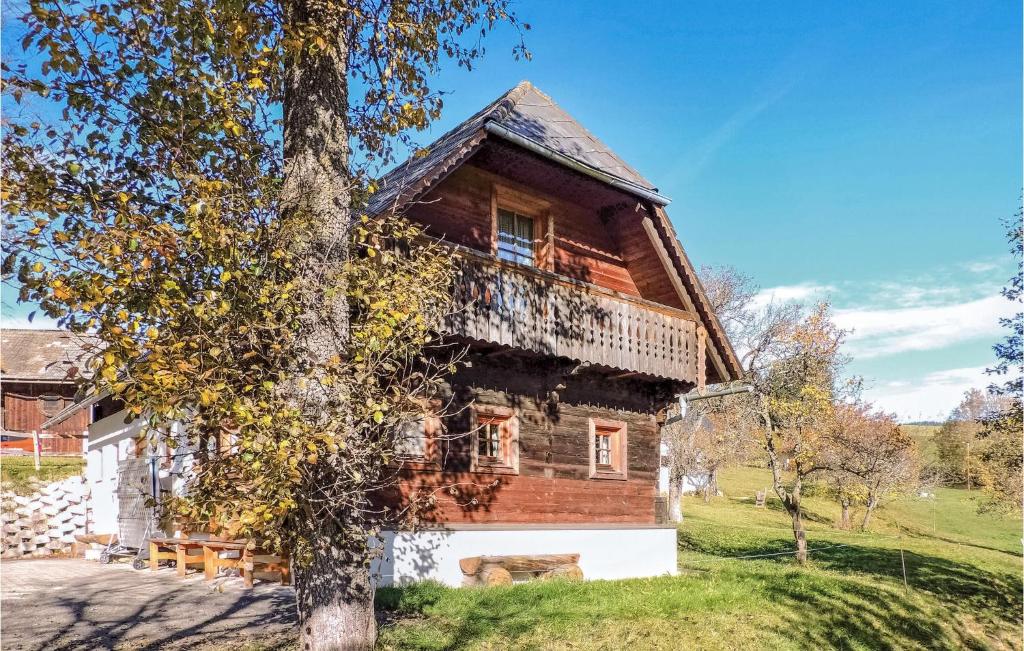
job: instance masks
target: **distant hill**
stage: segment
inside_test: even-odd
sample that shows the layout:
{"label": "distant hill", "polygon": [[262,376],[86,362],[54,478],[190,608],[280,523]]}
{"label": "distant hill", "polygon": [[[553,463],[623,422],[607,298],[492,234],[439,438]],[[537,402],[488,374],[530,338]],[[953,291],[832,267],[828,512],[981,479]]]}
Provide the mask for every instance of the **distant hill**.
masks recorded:
{"label": "distant hill", "polygon": [[904,425],[929,426],[941,426],[943,423],[940,421],[911,421],[913,422],[904,423]]}

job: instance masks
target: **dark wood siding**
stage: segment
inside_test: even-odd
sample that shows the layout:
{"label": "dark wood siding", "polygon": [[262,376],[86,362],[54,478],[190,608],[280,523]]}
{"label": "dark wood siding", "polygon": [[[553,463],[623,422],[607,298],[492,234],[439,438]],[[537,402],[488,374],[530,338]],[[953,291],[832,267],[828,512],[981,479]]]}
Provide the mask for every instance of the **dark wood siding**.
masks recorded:
{"label": "dark wood siding", "polygon": [[[495,183],[517,192],[535,197],[537,202],[545,205],[553,218],[554,234],[554,272],[633,296],[641,296],[616,245],[596,210],[588,209],[558,198],[533,191],[513,181],[468,164],[460,167],[408,210],[409,216],[427,226],[430,233],[461,245],[487,252],[491,251],[491,191]],[[546,215],[530,215],[539,220],[546,221]]]}
{"label": "dark wood siding", "polygon": [[[570,370],[539,359],[530,364],[516,359],[495,362],[478,355],[470,368],[460,370],[451,382],[453,416],[446,419],[447,439],[442,446],[441,471],[403,471],[398,490],[400,496],[392,494],[390,501],[407,503],[410,496],[434,496],[434,505],[422,513],[423,521],[454,523],[626,523],[653,524],[659,454],[659,429],[655,419],[656,399],[650,389],[631,383],[570,374]],[[511,407],[519,418],[519,474],[514,475],[471,472],[469,410],[473,405]],[[627,424],[628,454],[628,480],[589,479],[589,417],[623,421]]]}
{"label": "dark wood siding", "polygon": [[[74,385],[55,383],[28,383],[4,382],[2,387],[3,401],[3,427],[6,431],[23,432],[41,431],[41,425],[51,416],[44,413],[40,395],[57,395],[63,398],[60,408],[72,404],[76,389]],[[88,410],[83,410],[55,427],[52,431],[56,433],[82,434],[88,428],[89,422]]]}

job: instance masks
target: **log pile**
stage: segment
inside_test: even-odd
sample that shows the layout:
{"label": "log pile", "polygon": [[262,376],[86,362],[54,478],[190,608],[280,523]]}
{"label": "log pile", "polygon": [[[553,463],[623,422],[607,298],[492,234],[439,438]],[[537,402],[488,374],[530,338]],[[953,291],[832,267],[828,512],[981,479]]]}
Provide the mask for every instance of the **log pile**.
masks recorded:
{"label": "log pile", "polygon": [[0,557],[5,559],[69,554],[76,541],[75,536],[86,534],[86,489],[82,477],[76,476],[44,486],[28,497],[8,492],[0,493],[0,527],[2,531],[2,551]]}
{"label": "log pile", "polygon": [[460,559],[459,563],[464,576],[464,585],[483,585],[487,586],[500,585],[512,585],[514,578],[537,579],[547,579],[560,578],[570,580],[583,580],[583,574],[578,564],[580,554],[550,554],[543,555],[476,556]]}

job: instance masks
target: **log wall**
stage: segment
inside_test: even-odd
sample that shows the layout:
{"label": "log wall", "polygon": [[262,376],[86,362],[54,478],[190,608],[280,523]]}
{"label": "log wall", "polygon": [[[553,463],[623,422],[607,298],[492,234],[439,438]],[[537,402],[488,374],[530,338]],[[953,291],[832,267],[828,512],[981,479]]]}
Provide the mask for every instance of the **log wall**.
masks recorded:
{"label": "log wall", "polygon": [[[420,502],[432,494],[435,504],[420,513],[422,522],[437,523],[619,523],[654,524],[659,460],[659,428],[654,415],[658,406],[666,401],[671,390],[658,391],[642,384],[569,374],[568,369],[546,362],[527,363],[520,359],[494,360],[477,355],[471,368],[461,369],[451,382],[452,417],[446,418],[439,470],[402,469],[398,489],[387,498],[391,504],[407,504],[415,496]],[[470,411],[473,405],[513,408],[519,420],[519,473],[515,475],[472,472],[470,458]],[[627,480],[589,479],[589,436],[588,419],[593,416],[627,423]]]}

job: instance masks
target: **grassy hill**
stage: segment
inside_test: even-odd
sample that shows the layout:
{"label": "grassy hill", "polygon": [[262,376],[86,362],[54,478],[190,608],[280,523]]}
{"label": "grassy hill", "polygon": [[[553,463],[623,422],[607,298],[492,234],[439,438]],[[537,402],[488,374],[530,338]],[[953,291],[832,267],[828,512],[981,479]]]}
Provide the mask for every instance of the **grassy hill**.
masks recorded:
{"label": "grassy hill", "polygon": [[543,648],[547,649],[812,648],[876,649],[881,648],[934,648],[1021,649],[1021,526],[1019,520],[978,514],[973,497],[963,490],[939,489],[935,501],[906,498],[880,508],[870,533],[844,532],[832,528],[839,510],[826,499],[810,497],[807,511],[812,565],[801,569],[791,561],[792,537],[787,517],[776,499],[760,510],[753,505],[755,491],[769,485],[766,470],[744,468],[725,473],[721,483],[725,495],[705,504],[699,498],[684,498],[685,521],[680,527],[679,576],[625,581],[527,583],[507,588],[449,589],[431,583],[379,592],[378,604],[390,622],[381,629],[383,648],[442,649]]}
{"label": "grassy hill", "polygon": [[917,442],[921,455],[922,460],[927,463],[937,461],[937,451],[936,446],[933,440],[934,434],[940,429],[939,425],[904,424],[900,427],[906,432]]}

